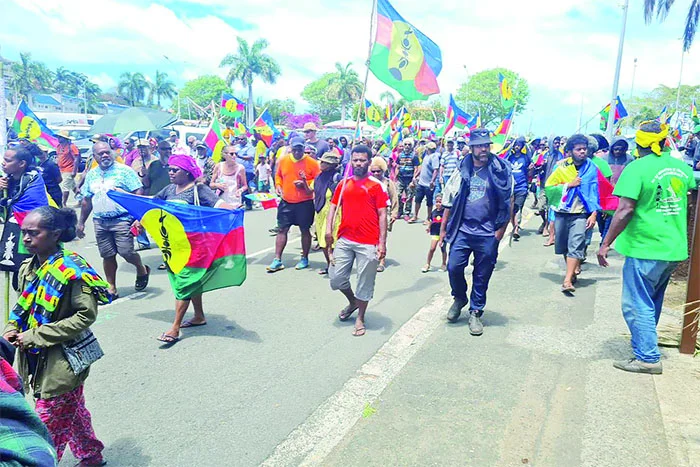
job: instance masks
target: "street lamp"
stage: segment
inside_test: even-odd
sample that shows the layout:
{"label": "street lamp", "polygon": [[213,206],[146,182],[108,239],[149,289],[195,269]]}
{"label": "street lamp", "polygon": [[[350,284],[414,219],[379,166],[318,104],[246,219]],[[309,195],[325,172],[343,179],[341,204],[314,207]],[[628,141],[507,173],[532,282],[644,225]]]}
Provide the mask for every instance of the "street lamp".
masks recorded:
{"label": "street lamp", "polygon": [[614,133],[614,126],[616,113],[618,90],[621,66],[624,44],[627,18],[629,7],[629,0],[624,0],[622,22],[619,40],[617,60],[614,80],[613,83],[612,94],[610,102],[610,110],[608,118],[607,135],[608,140],[612,141]]}

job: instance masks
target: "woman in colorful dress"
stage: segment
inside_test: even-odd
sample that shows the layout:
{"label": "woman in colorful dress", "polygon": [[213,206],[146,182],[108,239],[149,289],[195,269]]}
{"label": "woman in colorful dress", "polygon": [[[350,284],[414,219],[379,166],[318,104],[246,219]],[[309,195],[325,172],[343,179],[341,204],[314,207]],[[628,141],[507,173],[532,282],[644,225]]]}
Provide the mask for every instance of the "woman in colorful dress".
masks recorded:
{"label": "woman in colorful dress", "polygon": [[44,206],[31,211],[25,218],[22,227],[22,243],[33,256],[23,263],[19,272],[19,289],[21,293],[3,333],[4,338],[19,348],[19,370],[24,381],[29,384],[36,401],[36,411],[48,429],[60,460],[67,444],[81,465],[104,465],[102,454],[104,446],[97,438],[92,427],[91,416],[85,405],[83,386],[89,372],[90,360],[79,366],[66,356],[72,340],[92,336],[88,327],[97,320],[97,305],[111,302],[107,284],[81,256],[64,248],[63,244],[76,238],[77,217],[73,209]]}

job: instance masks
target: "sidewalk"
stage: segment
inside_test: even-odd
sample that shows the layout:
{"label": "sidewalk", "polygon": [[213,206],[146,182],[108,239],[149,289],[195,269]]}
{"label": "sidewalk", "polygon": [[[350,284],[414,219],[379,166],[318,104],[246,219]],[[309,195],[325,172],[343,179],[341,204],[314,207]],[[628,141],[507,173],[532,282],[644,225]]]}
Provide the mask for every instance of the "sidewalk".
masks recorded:
{"label": "sidewalk", "polygon": [[574,299],[559,292],[564,264],[533,230],[534,219],[522,239],[503,251],[491,283],[484,320],[485,332],[482,337],[470,337],[464,316],[455,324],[441,323],[424,344],[375,401],[368,401],[375,411],[368,410],[322,463],[331,466],[443,465],[632,466],[700,466],[700,413],[697,390],[700,385],[700,362],[678,354],[677,349],[663,349],[664,374],[656,377],[626,373],[612,368],[612,361],[631,357],[626,326],[620,312],[620,270],[623,258],[613,256],[610,269],[599,268],[595,259],[595,238]]}

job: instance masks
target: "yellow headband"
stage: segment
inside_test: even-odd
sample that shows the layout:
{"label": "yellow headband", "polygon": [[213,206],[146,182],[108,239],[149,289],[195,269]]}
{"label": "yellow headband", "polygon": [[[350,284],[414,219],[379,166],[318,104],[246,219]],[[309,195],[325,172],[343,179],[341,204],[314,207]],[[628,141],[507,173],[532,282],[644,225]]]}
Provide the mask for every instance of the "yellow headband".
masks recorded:
{"label": "yellow headband", "polygon": [[661,133],[652,133],[641,130],[641,129],[636,132],[635,142],[641,147],[648,148],[654,153],[659,156],[662,154],[662,149],[659,143],[665,140],[668,135],[669,129],[668,124],[661,124]]}

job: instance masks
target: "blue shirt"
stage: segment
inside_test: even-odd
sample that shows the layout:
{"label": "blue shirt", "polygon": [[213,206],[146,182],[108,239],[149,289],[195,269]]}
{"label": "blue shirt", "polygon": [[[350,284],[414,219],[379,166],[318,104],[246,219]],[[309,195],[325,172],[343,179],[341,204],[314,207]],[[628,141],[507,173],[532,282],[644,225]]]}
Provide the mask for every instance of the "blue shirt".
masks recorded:
{"label": "blue shirt", "polygon": [[469,196],[466,202],[460,230],[464,233],[477,236],[494,236],[495,231],[494,218],[491,205],[492,189],[488,174],[488,170],[485,166],[475,170],[470,179],[470,187]]}
{"label": "blue shirt", "polygon": [[115,189],[121,189],[127,192],[133,192],[142,187],[142,183],[134,170],[123,164],[115,162],[112,166],[105,170],[98,166],[88,171],[81,192],[84,197],[88,198],[92,198],[93,212],[94,217],[100,219],[110,219],[125,216],[129,213],[126,210],[107,196],[107,191]]}
{"label": "blue shirt", "polygon": [[509,155],[508,160],[511,164],[514,183],[514,193],[522,193],[528,191],[528,170],[530,162],[529,158],[525,154],[519,153],[521,154],[513,154]]}
{"label": "blue shirt", "polygon": [[[254,172],[254,164],[256,151],[254,146],[247,144],[244,146],[240,147],[237,159],[239,163],[243,165],[244,169],[248,174]],[[252,160],[245,160],[239,157],[243,155],[247,157],[252,157]]]}
{"label": "blue shirt", "polygon": [[445,150],[441,156],[440,165],[444,167],[443,172],[443,177],[445,180],[449,178],[458,167],[459,165],[459,156],[460,154],[458,150],[455,149],[452,151]]}

